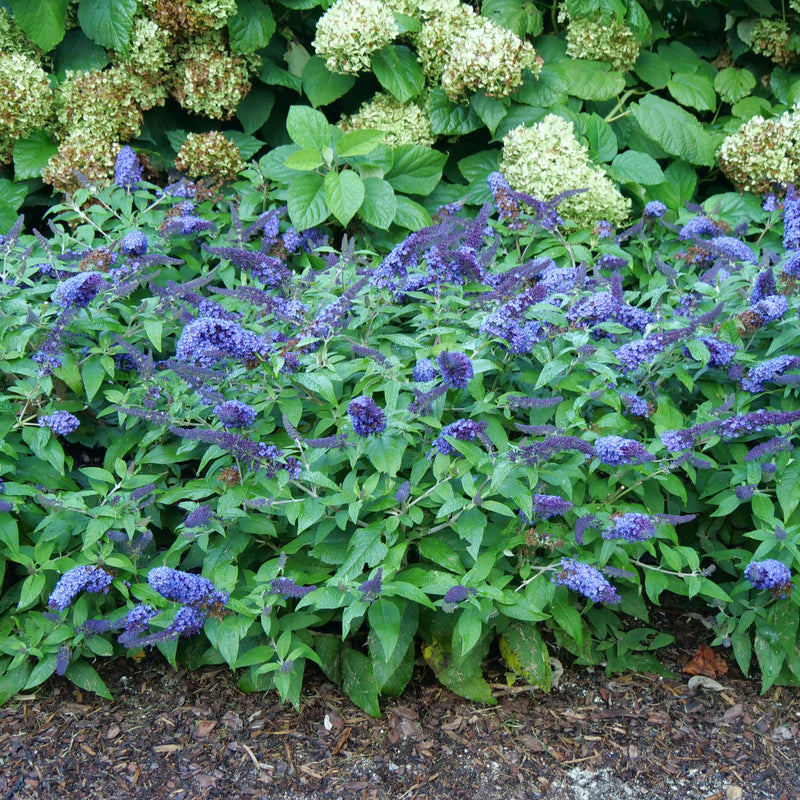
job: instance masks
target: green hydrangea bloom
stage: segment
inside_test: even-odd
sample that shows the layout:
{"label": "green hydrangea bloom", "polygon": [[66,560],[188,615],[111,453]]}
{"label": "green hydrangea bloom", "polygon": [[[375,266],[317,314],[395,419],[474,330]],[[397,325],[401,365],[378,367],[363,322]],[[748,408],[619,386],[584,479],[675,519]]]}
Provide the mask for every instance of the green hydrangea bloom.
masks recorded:
{"label": "green hydrangea bloom", "polygon": [[558,208],[563,219],[574,221],[579,227],[592,228],[599,220],[607,220],[617,226],[630,217],[631,200],[623,197],[602,168],[591,163],[587,147],[581,144],[574,135],[572,123],[551,113],[532,126],[522,125],[509,132],[504,138],[499,168],[512,188],[532,195],[538,199],[548,200],[562,192],[573,189],[587,189],[587,191],[567,197]]}
{"label": "green hydrangea bloom", "polygon": [[569,20],[566,35],[568,56],[578,59],[584,59],[609,63],[612,69],[624,72],[631,70],[639,55],[640,43],[634,32],[623,23],[615,19],[603,24],[600,13],[592,17],[577,17],[570,19],[565,10],[559,16],[560,21]]}
{"label": "green hydrangea bloom", "polygon": [[363,104],[356,113],[342,118],[340,125],[345,131],[361,129],[381,130],[387,133],[381,142],[391,148],[404,144],[413,144],[425,146],[432,146],[435,140],[428,115],[415,103],[402,103],[389,94],[377,93],[372,100]]}
{"label": "green hydrangea bloom", "polygon": [[42,179],[60,193],[70,193],[81,186],[82,181],[75,175],[76,170],[88,181],[102,185],[109,185],[113,180],[116,158],[121,148],[119,142],[110,141],[99,137],[86,130],[79,130],[62,140],[57,153],[48,162],[42,172]]}
{"label": "green hydrangea bloom", "polygon": [[211,131],[206,133],[196,134],[189,134],[179,150],[175,162],[176,167],[193,180],[210,179],[213,184],[217,184],[234,179],[245,166],[239,147],[218,131]]}
{"label": "green hydrangea bloom", "polygon": [[236,0],[143,0],[143,10],[158,26],[182,38],[189,38],[216,29],[224,29],[227,25],[228,17],[235,14],[237,10]]}
{"label": "green hydrangea bloom", "polygon": [[784,20],[770,19],[759,19],[753,28],[751,35],[751,45],[753,52],[764,55],[781,66],[787,66],[797,54],[797,49],[791,38],[789,25]]}
{"label": "green hydrangea bloom", "polygon": [[800,181],[800,109],[769,119],[756,115],[746,122],[734,133],[724,139],[718,151],[718,158],[721,169],[739,190],[763,194],[774,190],[777,185],[785,186]]}

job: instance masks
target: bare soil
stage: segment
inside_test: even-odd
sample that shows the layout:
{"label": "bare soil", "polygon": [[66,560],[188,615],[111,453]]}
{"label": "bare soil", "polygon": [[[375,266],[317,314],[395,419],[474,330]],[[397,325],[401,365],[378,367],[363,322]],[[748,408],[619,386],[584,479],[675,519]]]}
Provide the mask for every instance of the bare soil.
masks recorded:
{"label": "bare soil", "polygon": [[236,678],[224,667],[175,672],[154,652],[138,663],[126,658],[96,664],[115,697],[110,702],[84,692],[62,679],[54,679],[31,695],[18,696],[0,710],[0,800],[200,800],[220,798],[268,798],[276,800],[414,800],[587,800],[612,798],[670,800],[800,800],[800,688],[773,688],[761,697],[757,680],[744,678],[732,664],[716,689],[688,686],[689,676],[680,672],[710,636],[695,620],[677,612],[661,618],[677,636],[675,644],[659,652],[659,660],[674,676],[624,674],[608,676],[601,670],[569,665],[562,653],[565,669],[557,688],[548,694],[507,684],[503,664],[489,660],[485,668],[499,705],[481,708],[441,688],[422,664],[403,697],[384,701],[382,719],[369,718],[319,673],[310,672],[299,712],[281,704],[275,694],[243,694],[236,686]]}

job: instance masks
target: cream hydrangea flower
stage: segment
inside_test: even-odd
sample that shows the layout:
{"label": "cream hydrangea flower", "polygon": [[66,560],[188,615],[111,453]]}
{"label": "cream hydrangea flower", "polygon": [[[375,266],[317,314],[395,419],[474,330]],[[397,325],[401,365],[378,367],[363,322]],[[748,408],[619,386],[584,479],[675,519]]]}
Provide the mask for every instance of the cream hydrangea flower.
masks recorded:
{"label": "cream hydrangea flower", "polygon": [[428,115],[415,103],[402,103],[389,94],[377,93],[371,101],[363,104],[355,114],[343,117],[339,124],[345,131],[361,129],[381,130],[387,132],[382,143],[389,147],[395,147],[404,144],[413,144],[425,146],[432,146],[435,140]]}
{"label": "cream hydrangea flower", "polygon": [[370,54],[382,48],[399,35],[399,29],[396,25],[391,5],[379,0],[337,0],[319,20],[313,45],[317,54],[325,58],[328,70],[338,73],[357,73],[370,67]]}
{"label": "cream hydrangea flower", "polygon": [[562,11],[559,16],[559,21],[569,20],[566,36],[567,42],[567,55],[573,58],[607,62],[612,69],[624,72],[632,69],[639,55],[640,43],[634,32],[623,23],[615,19],[603,25],[600,13],[593,17],[577,17],[570,19],[566,11]]}
{"label": "cream hydrangea flower", "polygon": [[10,162],[14,141],[37,128],[44,127],[51,117],[53,95],[47,75],[37,61],[23,54],[5,53],[0,55],[0,83],[4,87],[0,101],[0,163]]}
{"label": "cream hydrangea flower", "polygon": [[559,205],[559,213],[564,219],[573,221],[580,227],[591,228],[600,220],[607,220],[616,226],[622,223],[630,216],[631,200],[623,197],[602,168],[591,163],[587,148],[576,139],[571,122],[552,114],[546,116],[539,122],[530,126],[521,125],[508,133],[504,138],[499,168],[512,188],[532,195],[538,199],[548,200],[566,190],[583,189],[588,190],[568,197]]}
{"label": "cream hydrangea flower", "polygon": [[775,118],[767,119],[756,115],[746,122],[734,133],[724,139],[718,152],[718,160],[723,173],[741,190],[763,194],[773,190],[777,184],[783,186],[800,181],[800,109],[796,109]]}

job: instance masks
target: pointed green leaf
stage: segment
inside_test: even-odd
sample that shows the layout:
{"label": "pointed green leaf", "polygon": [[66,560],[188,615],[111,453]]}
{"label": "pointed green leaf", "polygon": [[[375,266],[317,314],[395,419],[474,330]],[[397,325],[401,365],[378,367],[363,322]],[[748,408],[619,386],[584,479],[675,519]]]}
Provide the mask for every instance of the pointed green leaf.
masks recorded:
{"label": "pointed green leaf", "polygon": [[8,0],[8,5],[12,8],[14,20],[30,40],[46,53],[53,49],[65,37],[65,15],[69,0],[38,0],[34,3],[29,0]]}
{"label": "pointed green leaf", "polygon": [[347,225],[361,206],[365,196],[365,186],[358,174],[352,170],[346,169],[339,173],[332,171],[327,174],[324,180],[325,200],[330,211],[343,226]]}
{"label": "pointed green leaf", "polygon": [[331,128],[324,114],[307,106],[300,106],[296,105],[290,107],[287,117],[286,128],[291,139],[302,148],[311,149],[322,151],[331,144],[332,135]]}
{"label": "pointed green leaf", "polygon": [[104,682],[93,667],[88,663],[82,660],[71,662],[66,671],[65,676],[73,683],[81,688],[94,693],[106,699],[112,700],[113,697]]}
{"label": "pointed green leaf", "polygon": [[394,223],[410,231],[417,231],[432,224],[432,219],[428,211],[418,203],[403,195],[400,195],[395,197],[396,203],[396,211]]}
{"label": "pointed green leaf", "polygon": [[342,687],[352,702],[374,717],[380,717],[380,709],[378,699],[378,688],[373,672],[372,664],[367,656],[350,648],[345,648],[342,653]]}
{"label": "pointed green leaf", "polygon": [[268,45],[277,27],[269,5],[260,0],[236,0],[236,13],[228,18],[227,22],[229,35],[229,42],[232,52],[244,54],[252,53]]}
{"label": "pointed green leaf", "polygon": [[344,158],[366,155],[373,152],[377,147],[385,136],[384,132],[374,130],[363,129],[352,131],[346,134],[336,142],[335,149],[337,156]]}
{"label": "pointed green leaf", "polygon": [[719,71],[714,80],[714,88],[719,94],[723,101],[733,105],[749,95],[756,85],[756,76],[747,69],[739,69],[735,67],[728,67]]}
{"label": "pointed green leaf", "polygon": [[711,79],[702,73],[678,72],[672,76],[667,85],[667,89],[675,100],[682,105],[691,107],[700,111],[714,111],[717,105],[716,93]]}
{"label": "pointed green leaf", "polygon": [[441,179],[443,167],[448,156],[433,149],[417,145],[402,145],[395,149],[394,163],[390,171],[384,177],[396,192],[428,196],[436,187]]}
{"label": "pointed green leaf", "polygon": [[319,150],[312,148],[297,150],[289,155],[284,162],[285,166],[297,171],[308,171],[315,170],[323,164],[323,157]]}
{"label": "pointed green leaf", "polygon": [[547,647],[540,634],[537,626],[533,624],[512,623],[504,633],[499,642],[501,655],[513,672],[521,677],[528,683],[538,687],[546,692],[550,691],[552,680],[552,671]]}
{"label": "pointed green leaf", "polygon": [[445,92],[440,86],[431,91],[428,102],[428,110],[431,123],[431,128],[434,134],[449,136],[461,136],[481,128],[481,121],[474,109],[468,104],[457,104],[450,100]]}
{"label": "pointed green leaf", "polygon": [[397,209],[397,200],[394,191],[389,183],[379,178],[367,178],[363,181],[365,189],[365,197],[359,212],[363,221],[383,230],[387,230],[395,219]]}
{"label": "pointed green leaf", "polygon": [[654,89],[661,89],[665,87],[670,79],[672,72],[667,61],[657,54],[647,51],[641,51],[637,60],[634,66],[634,71],[639,78]]}
{"label": "pointed green leaf", "polygon": [[330,211],[326,203],[324,182],[322,176],[312,173],[307,173],[293,179],[289,187],[287,201],[288,213],[293,225],[299,232],[320,224],[328,218]]}
{"label": "pointed green leaf", "polygon": [[628,150],[615,157],[607,173],[614,179],[623,183],[638,183],[644,185],[654,185],[662,183],[665,179],[664,173],[656,160],[647,154],[632,150]]}
{"label": "pointed green leaf", "polygon": [[35,131],[23,139],[19,139],[15,142],[13,151],[14,167],[14,175],[17,180],[24,180],[40,177],[41,171],[46,165],[50,158],[58,152],[58,146],[45,131]]}
{"label": "pointed green leaf", "polygon": [[318,56],[313,56],[306,62],[302,72],[302,88],[314,108],[327,105],[345,95],[355,84],[355,76],[340,74],[331,72],[327,67],[324,59]]}
{"label": "pointed green leaf", "polygon": [[390,45],[372,54],[371,59],[372,69],[380,84],[398,100],[404,103],[410,101],[421,92],[425,84],[425,78],[422,68],[413,51],[402,45]]}
{"label": "pointed green leaf", "polygon": [[83,32],[91,39],[102,46],[123,53],[128,52],[133,26],[133,22],[138,6],[137,0],[81,0],[78,6],[78,19]]}
{"label": "pointed green leaf", "polygon": [[381,647],[383,661],[389,660],[393,655],[398,643],[400,635],[401,615],[400,610],[394,601],[380,596],[368,609],[368,618],[371,630],[375,632]]}
{"label": "pointed green leaf", "polygon": [[607,64],[601,62],[578,59],[571,59],[559,63],[556,68],[561,72],[569,94],[584,100],[602,101],[616,97],[624,89],[625,79],[622,73],[610,70]]}

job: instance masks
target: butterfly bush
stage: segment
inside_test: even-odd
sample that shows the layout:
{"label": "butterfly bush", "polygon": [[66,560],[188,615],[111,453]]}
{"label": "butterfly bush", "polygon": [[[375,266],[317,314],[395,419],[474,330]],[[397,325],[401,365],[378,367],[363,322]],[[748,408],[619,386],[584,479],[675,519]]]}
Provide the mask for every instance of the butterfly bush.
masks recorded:
{"label": "butterfly bush", "polygon": [[[488,174],[483,207],[448,203],[408,235],[342,243],[339,231],[301,230],[290,223],[285,206],[251,187],[218,200],[190,180],[156,188],[126,151],[117,183],[58,206],[48,236],[12,226],[1,243],[8,277],[0,294],[9,345],[3,365],[7,392],[0,407],[6,429],[0,460],[0,546],[15,612],[0,615],[0,626],[23,656],[0,655],[0,672],[26,684],[35,661],[38,676],[88,669],[100,646],[117,653],[154,647],[173,664],[228,663],[248,690],[274,690],[297,704],[307,663],[315,662],[373,714],[381,696],[402,691],[420,653],[442,683],[480,703],[494,701],[480,665],[497,639],[510,668],[545,687],[552,650],[616,670],[650,654],[620,643],[632,623],[646,629],[649,607],[671,597],[709,607],[715,644],[735,643],[732,656],[747,673],[757,661],[766,683],[788,683],[799,667],[796,654],[780,647],[800,625],[791,577],[798,571],[798,300],[791,256],[800,247],[798,195],[788,186],[772,212],[750,207],[745,220],[729,198],[680,210],[652,198],[615,216],[605,208],[581,229],[567,212],[586,185],[553,193],[515,186],[500,170]],[[438,8],[418,4],[412,14],[432,21]],[[600,238],[594,224],[603,219],[615,230]],[[42,635],[20,624],[22,610]]]}

